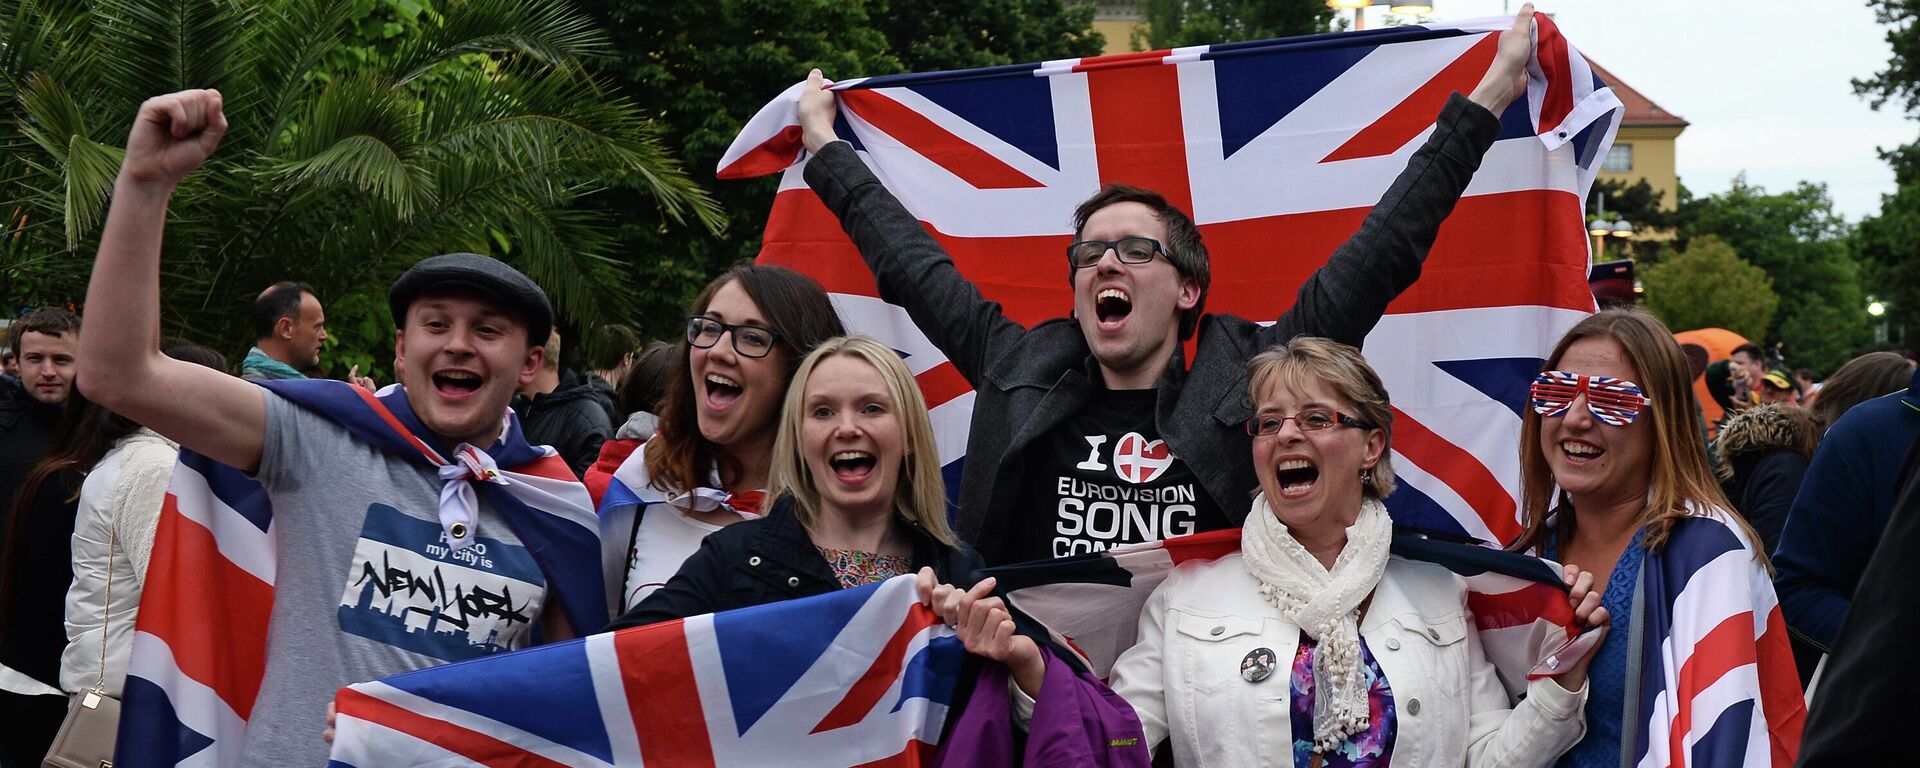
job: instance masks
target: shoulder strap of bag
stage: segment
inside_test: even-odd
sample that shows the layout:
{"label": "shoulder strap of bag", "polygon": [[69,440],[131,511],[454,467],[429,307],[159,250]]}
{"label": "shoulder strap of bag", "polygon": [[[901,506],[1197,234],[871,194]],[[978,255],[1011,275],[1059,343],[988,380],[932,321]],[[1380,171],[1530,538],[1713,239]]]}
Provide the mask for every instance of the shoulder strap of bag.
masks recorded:
{"label": "shoulder strap of bag", "polygon": [[1642,655],[1647,608],[1645,604],[1645,574],[1648,560],[1654,555],[1649,553],[1636,570],[1633,598],[1630,613],[1627,653],[1627,668],[1625,677],[1620,762],[1621,768],[1631,768],[1636,762],[1637,741],[1644,726],[1640,709],[1640,692],[1643,667]]}

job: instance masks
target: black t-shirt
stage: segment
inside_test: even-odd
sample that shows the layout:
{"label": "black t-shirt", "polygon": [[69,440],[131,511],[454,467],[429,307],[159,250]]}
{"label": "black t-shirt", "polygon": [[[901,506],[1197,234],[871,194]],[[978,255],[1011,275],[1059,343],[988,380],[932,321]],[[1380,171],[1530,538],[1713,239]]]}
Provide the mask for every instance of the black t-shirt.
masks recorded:
{"label": "black t-shirt", "polygon": [[1185,463],[1173,455],[1159,435],[1154,420],[1156,390],[1101,390],[1082,410],[1033,442],[1026,452],[1031,465],[1014,514],[1009,519],[1007,562],[1039,560],[1100,551],[1123,545],[1230,527],[1231,523]]}

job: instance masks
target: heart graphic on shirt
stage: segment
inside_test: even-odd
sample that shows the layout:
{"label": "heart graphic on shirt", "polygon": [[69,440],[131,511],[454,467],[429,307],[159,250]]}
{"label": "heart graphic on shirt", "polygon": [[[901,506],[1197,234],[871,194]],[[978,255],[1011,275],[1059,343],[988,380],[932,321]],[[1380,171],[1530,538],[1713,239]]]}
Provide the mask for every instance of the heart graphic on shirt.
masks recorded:
{"label": "heart graphic on shirt", "polygon": [[1173,457],[1163,440],[1147,440],[1138,433],[1128,433],[1116,443],[1114,458],[1115,472],[1120,478],[1134,484],[1140,484],[1154,481],[1172,465]]}

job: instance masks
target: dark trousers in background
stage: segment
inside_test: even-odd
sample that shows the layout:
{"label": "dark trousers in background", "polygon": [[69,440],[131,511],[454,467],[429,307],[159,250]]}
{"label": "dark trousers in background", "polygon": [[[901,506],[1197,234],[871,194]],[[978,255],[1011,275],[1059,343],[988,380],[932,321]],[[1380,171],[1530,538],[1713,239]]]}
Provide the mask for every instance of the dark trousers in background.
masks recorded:
{"label": "dark trousers in background", "polygon": [[39,768],[65,716],[68,700],[66,696],[46,695],[29,696],[0,690],[0,725],[0,754],[0,768]]}

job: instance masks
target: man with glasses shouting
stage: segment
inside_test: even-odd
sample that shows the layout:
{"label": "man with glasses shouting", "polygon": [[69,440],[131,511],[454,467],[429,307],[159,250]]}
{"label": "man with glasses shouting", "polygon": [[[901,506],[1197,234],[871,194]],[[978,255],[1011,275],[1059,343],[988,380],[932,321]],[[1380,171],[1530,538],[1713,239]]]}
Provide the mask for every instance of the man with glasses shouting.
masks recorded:
{"label": "man with glasses shouting", "polygon": [[[903,307],[976,390],[957,530],[992,564],[1067,556],[1239,524],[1248,513],[1256,480],[1249,462],[1245,365],[1257,352],[1298,335],[1316,335],[1358,347],[1394,298],[1415,281],[1436,234],[1499,132],[1499,116],[1525,89],[1532,20],[1529,4],[1501,36],[1495,61],[1470,96],[1452,95],[1429,138],[1354,234],[1301,288],[1291,307],[1268,328],[1239,317],[1203,314],[1210,273],[1206,248],[1192,219],[1154,191],[1110,183],[1073,211],[1074,238],[1066,253],[1073,292],[1072,317],[1021,328],[961,276],[946,253],[834,132],[837,104],[815,69],[798,106],[804,144],[812,156],[804,178],[844,226],[877,279],[882,297]],[[1180,343],[1198,334],[1194,359],[1188,367]]]}

